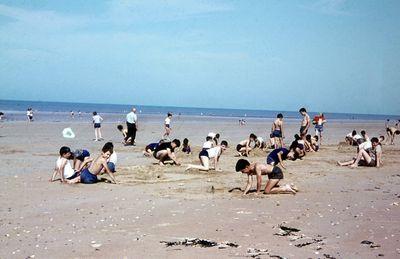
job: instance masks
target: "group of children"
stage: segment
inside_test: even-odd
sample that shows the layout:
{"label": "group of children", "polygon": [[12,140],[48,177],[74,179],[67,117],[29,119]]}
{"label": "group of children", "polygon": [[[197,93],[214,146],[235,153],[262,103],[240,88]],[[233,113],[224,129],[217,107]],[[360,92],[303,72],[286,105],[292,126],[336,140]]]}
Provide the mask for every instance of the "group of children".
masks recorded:
{"label": "group of children", "polygon": [[[279,185],[279,181],[283,179],[283,171],[286,167],[283,161],[300,159],[305,156],[307,152],[318,152],[322,137],[323,127],[326,122],[323,114],[316,115],[312,121],[305,108],[301,108],[299,112],[303,117],[298,134],[294,134],[294,140],[287,149],[284,143],[284,123],[282,114],[278,114],[271,127],[269,147],[274,149],[266,156],[266,163],[251,163],[245,159],[239,159],[235,167],[236,171],[247,174],[247,184],[242,194],[248,194],[256,176],[256,195],[261,191],[262,176],[267,174],[268,178],[263,193],[270,194],[280,193],[295,194],[298,190],[293,184]],[[97,176],[102,173],[107,173],[113,183],[117,183],[114,174],[115,170],[116,158],[112,143],[108,142],[104,146],[99,156],[92,160],[88,151],[84,150],[72,152],[68,147],[61,147],[59,157],[51,180],[54,181],[59,173],[62,182],[75,183],[97,183]],[[350,161],[338,162],[342,166],[349,165],[353,167],[360,165],[379,167],[382,163],[381,159],[382,155],[381,143],[384,137],[370,139],[363,130],[360,136],[354,131],[346,136],[346,142],[357,147],[357,156]],[[171,133],[170,126],[172,114],[168,113],[164,124],[165,132],[162,140],[148,144],[143,152],[144,156],[153,157],[158,160],[158,165],[172,164],[180,166],[181,164],[176,155],[176,151],[181,147],[181,143],[179,139],[168,140]],[[221,171],[218,165],[221,156],[228,147],[228,142],[224,140],[220,142],[220,134],[211,132],[207,136],[198,155],[200,164],[188,164],[185,171],[193,169],[205,171],[213,170]],[[236,147],[239,156],[247,156],[255,147],[265,150],[268,146],[262,138],[251,133],[248,138],[238,143]],[[187,154],[193,153],[188,140],[186,137],[183,141],[181,151]],[[315,135],[307,134],[311,124],[315,125]],[[117,127],[125,136],[126,134],[121,124]]]}
{"label": "group of children", "polygon": [[345,142],[350,145],[357,147],[356,156],[350,160],[341,162],[341,161],[336,162],[340,166],[349,166],[350,168],[354,168],[359,166],[378,167],[382,166],[382,144],[386,138],[383,136],[378,137],[380,138],[374,137],[370,139],[365,130],[362,130],[359,135],[355,129],[353,131],[345,136]]}
{"label": "group of children", "polygon": [[98,182],[98,175],[105,173],[110,177],[112,183],[117,183],[114,174],[116,171],[117,155],[114,151],[114,147],[112,142],[108,142],[104,144],[99,155],[95,158],[91,158],[89,151],[82,149],[78,149],[72,152],[70,148],[65,146],[60,148],[59,155],[50,181],[53,182],[59,180],[63,183],[71,183],[69,184],[77,183],[92,184]]}

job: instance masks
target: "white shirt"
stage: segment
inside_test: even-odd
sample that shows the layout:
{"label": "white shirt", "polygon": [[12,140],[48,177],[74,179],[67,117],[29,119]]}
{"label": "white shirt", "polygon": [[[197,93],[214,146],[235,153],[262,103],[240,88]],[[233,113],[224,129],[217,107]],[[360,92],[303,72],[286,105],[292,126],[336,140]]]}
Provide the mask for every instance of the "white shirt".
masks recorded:
{"label": "white shirt", "polygon": [[372,147],[372,142],[370,141],[366,141],[364,142],[359,145],[359,149],[365,149],[363,150],[371,149]]}
{"label": "white shirt", "polygon": [[136,123],[137,119],[137,115],[133,112],[131,110],[131,112],[127,114],[126,119],[127,122],[132,124]]}
{"label": "white shirt", "polygon": [[216,133],[212,132],[210,132],[210,134],[209,132],[207,136],[212,138],[213,139],[216,137]]}
{"label": "white shirt", "polygon": [[165,124],[168,125],[169,125],[171,120],[168,116],[165,120]]}
{"label": "white shirt", "polygon": [[264,141],[262,137],[257,137],[257,140],[259,143],[263,143]]}
{"label": "white shirt", "polygon": [[204,143],[202,147],[204,149],[208,149],[212,148],[213,143],[211,141],[208,141],[204,142]]}
{"label": "white shirt", "polygon": [[363,137],[357,134],[353,136],[353,139],[356,140],[360,139]]}
{"label": "white shirt", "polygon": [[209,157],[210,158],[214,158],[218,156],[221,152],[221,148],[220,146],[216,146],[218,147],[211,148],[207,150]]}
{"label": "white shirt", "polygon": [[94,123],[102,123],[100,122],[104,119],[99,115],[95,115],[94,117],[93,115],[93,119]]}
{"label": "white shirt", "polygon": [[108,160],[108,162],[110,162],[114,163],[115,166],[117,163],[117,155],[115,151],[111,154],[111,155]]}
{"label": "white shirt", "polygon": [[[72,176],[75,173],[69,161],[67,160],[65,166],[64,165],[64,170],[63,172],[64,178],[68,178]],[[63,162],[64,161],[66,160],[65,158],[59,157],[56,163],[57,169],[61,169],[60,168]]]}

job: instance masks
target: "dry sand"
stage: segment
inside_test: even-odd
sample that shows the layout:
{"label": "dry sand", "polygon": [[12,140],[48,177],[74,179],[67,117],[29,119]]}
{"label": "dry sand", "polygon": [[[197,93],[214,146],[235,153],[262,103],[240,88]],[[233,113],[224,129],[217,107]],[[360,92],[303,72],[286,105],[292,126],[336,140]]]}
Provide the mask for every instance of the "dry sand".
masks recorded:
{"label": "dry sand", "polygon": [[[238,158],[234,157],[236,143],[252,132],[264,136],[270,128],[272,120],[262,119],[250,119],[246,126],[240,127],[235,119],[182,117],[173,120],[173,137],[189,138],[195,151],[192,155],[177,154],[183,164],[199,163],[197,151],[209,131],[221,132],[222,139],[227,139],[231,146],[221,158],[222,172],[184,172],[185,167],[154,165],[155,159],[143,157],[141,151],[145,145],[158,139],[162,134],[162,118],[144,118],[139,126],[136,147],[125,147],[120,144],[120,136],[115,124],[103,124],[103,134],[106,140],[113,141],[119,159],[116,177],[121,184],[70,185],[48,182],[60,147],[66,145],[72,148],[86,148],[96,156],[104,142],[92,142],[93,130],[90,123],[35,123],[16,122],[0,124],[1,181],[0,186],[0,258],[141,258],[146,257],[189,258],[226,258],[230,257],[285,258],[398,258],[400,254],[400,178],[399,163],[400,143],[397,138],[395,146],[384,145],[384,166],[380,168],[366,168],[352,169],[336,166],[335,161],[351,158],[355,152],[354,148],[337,145],[351,129],[366,129],[370,136],[376,136],[385,132],[381,122],[329,122],[326,126],[326,138],[320,152],[308,155],[301,161],[287,162],[284,183],[295,183],[301,191],[296,195],[254,195],[242,196],[240,191],[227,192],[232,188],[245,186],[246,176],[233,171]],[[196,238],[235,243],[238,247],[223,246],[217,247],[166,246],[162,241],[176,241],[184,238]],[[287,144],[298,129],[299,120],[287,121]],[[72,127],[77,135],[75,139],[62,139],[61,132],[64,127]],[[279,224],[301,230],[286,236],[275,235],[280,232]],[[265,160],[266,152],[256,151],[249,158],[252,162]],[[365,240],[372,241],[372,244],[360,244]]]}

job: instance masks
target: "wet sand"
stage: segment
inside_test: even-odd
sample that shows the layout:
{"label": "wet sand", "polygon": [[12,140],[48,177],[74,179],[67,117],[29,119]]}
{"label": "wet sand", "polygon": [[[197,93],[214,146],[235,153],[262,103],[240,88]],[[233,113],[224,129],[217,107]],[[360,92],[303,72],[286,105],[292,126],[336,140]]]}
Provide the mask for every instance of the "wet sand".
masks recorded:
{"label": "wet sand", "polygon": [[[118,155],[118,161],[116,178],[121,184],[115,185],[104,182],[95,185],[48,183],[60,146],[67,145],[73,149],[84,148],[97,155],[104,142],[93,142],[93,131],[91,123],[12,122],[0,123],[1,180],[0,185],[0,258],[136,258],[151,257],[186,258],[190,257],[203,258],[269,258],[276,255],[285,258],[398,258],[400,254],[400,173],[399,166],[400,142],[397,138],[394,145],[383,145],[384,163],[382,168],[363,168],[353,169],[335,166],[336,161],[348,159],[354,156],[356,149],[338,144],[347,133],[354,129],[365,129],[370,137],[385,134],[382,122],[351,122],[340,121],[328,122],[321,151],[307,155],[302,161],[287,161],[283,183],[295,183],[301,191],[296,195],[254,195],[242,196],[241,192],[236,190],[229,192],[232,188],[244,188],[247,176],[234,172],[234,166],[238,158],[234,156],[236,144],[252,132],[263,137],[269,132],[272,120],[264,119],[248,119],[246,126],[239,126],[237,119],[221,118],[185,117],[175,117],[172,125],[173,137],[190,139],[194,151],[193,155],[177,154],[183,164],[198,163],[198,152],[207,132],[221,132],[221,139],[227,139],[231,147],[222,155],[220,163],[223,172],[184,172],[185,166],[155,166],[156,160],[144,157],[141,152],[146,144],[158,140],[163,133],[162,118],[153,117],[142,120],[137,135],[137,147],[124,147],[115,124],[104,123],[102,128],[105,141],[113,141]],[[183,238],[196,238],[212,240],[220,243],[231,242],[239,246],[233,247],[224,245],[212,247],[168,246],[160,241],[177,241]],[[299,119],[286,122],[288,144],[298,129]],[[76,133],[76,139],[62,139],[61,132],[64,127],[71,127]],[[249,160],[263,162],[268,153],[258,150],[250,155]],[[295,228],[301,230],[282,237],[279,225]],[[362,240],[374,242],[369,244],[361,244]]]}

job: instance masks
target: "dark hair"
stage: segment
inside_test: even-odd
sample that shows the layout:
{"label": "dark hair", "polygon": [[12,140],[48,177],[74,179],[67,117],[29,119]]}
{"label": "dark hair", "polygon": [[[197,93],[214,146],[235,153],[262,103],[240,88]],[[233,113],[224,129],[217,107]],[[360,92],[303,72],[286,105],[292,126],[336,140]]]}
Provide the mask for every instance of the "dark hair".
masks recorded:
{"label": "dark hair", "polygon": [[251,133],[249,137],[250,138],[255,139],[258,137],[253,133]]}
{"label": "dark hair", "polygon": [[399,135],[400,134],[400,130],[396,130],[395,133],[395,134]]}
{"label": "dark hair", "polygon": [[250,165],[249,161],[248,161],[245,159],[239,159],[236,164],[235,168],[236,172],[238,172],[244,169],[248,166]]}
{"label": "dark hair", "polygon": [[298,143],[296,139],[295,141],[292,142],[289,148],[289,150],[294,150],[298,147]]}
{"label": "dark hair", "polygon": [[296,141],[301,139],[301,137],[297,134],[295,134],[294,137]]}
{"label": "dark hair", "polygon": [[114,147],[112,142],[109,142],[105,143],[102,149],[102,152],[105,153],[108,151],[110,151],[110,153],[113,153],[113,149]]}
{"label": "dark hair", "polygon": [[117,128],[118,130],[122,131],[123,130],[123,126],[122,125],[118,125]]}
{"label": "dark hair", "polygon": [[382,135],[378,138],[382,138],[382,140],[385,140],[385,136],[383,135]]}
{"label": "dark hair", "polygon": [[306,135],[306,140],[309,142],[311,142],[311,135],[309,134]]}
{"label": "dark hair", "polygon": [[371,142],[374,143],[379,143],[379,142],[378,138],[374,137],[372,139],[371,137]]}
{"label": "dark hair", "polygon": [[216,139],[219,139],[220,138],[220,134],[218,132],[215,136]]}
{"label": "dark hair", "polygon": [[206,141],[208,141],[212,140],[212,137],[211,136],[207,136],[206,139]]}
{"label": "dark hair", "polygon": [[180,147],[180,143],[181,144],[179,139],[175,139],[171,142],[174,143],[175,143],[176,147]]}
{"label": "dark hair", "polygon": [[183,145],[188,145],[189,141],[187,138],[184,138],[183,143]]}
{"label": "dark hair", "polygon": [[352,134],[352,136],[355,136],[357,134],[355,129],[354,131],[353,129]]}
{"label": "dark hair", "polygon": [[65,146],[62,146],[59,151],[60,156],[64,156],[63,155],[68,153],[71,152],[70,148]]}
{"label": "dark hair", "polygon": [[173,113],[168,112],[167,115],[168,117],[173,115],[171,114]]}
{"label": "dark hair", "polygon": [[97,113],[95,110],[93,113],[94,116],[98,114]]}
{"label": "dark hair", "polygon": [[278,113],[280,114],[277,114],[277,118],[283,118],[283,117],[282,113]]}
{"label": "dark hair", "polygon": [[300,113],[305,112],[306,112],[306,110],[303,106],[299,111]]}
{"label": "dark hair", "polygon": [[319,139],[318,135],[315,135],[314,137],[316,140],[317,142]]}
{"label": "dark hair", "polygon": [[224,141],[221,141],[221,145],[225,145],[224,146],[228,147],[228,142],[226,140],[222,140]]}
{"label": "dark hair", "polygon": [[360,132],[363,137],[366,133],[366,132],[367,131],[363,130]]}

